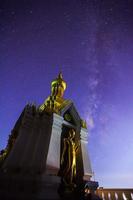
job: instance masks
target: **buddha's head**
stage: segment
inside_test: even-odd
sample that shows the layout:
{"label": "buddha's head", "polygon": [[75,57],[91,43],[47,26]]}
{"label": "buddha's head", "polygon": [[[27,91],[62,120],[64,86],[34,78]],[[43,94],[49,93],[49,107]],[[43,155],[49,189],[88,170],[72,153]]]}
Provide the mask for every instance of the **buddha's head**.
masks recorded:
{"label": "buddha's head", "polygon": [[51,95],[54,96],[61,97],[62,98],[64,94],[64,92],[66,89],[66,83],[63,79],[62,73],[59,73],[58,77],[54,80],[51,82]]}

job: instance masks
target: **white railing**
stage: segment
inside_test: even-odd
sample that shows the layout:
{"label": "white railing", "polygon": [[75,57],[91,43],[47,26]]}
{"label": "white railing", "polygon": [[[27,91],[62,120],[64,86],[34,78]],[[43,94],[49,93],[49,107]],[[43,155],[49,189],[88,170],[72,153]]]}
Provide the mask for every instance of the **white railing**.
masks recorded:
{"label": "white railing", "polygon": [[116,191],[115,194],[115,200],[118,200],[118,195]]}
{"label": "white railing", "polygon": [[97,189],[96,193],[100,198],[101,196],[102,200],[133,200],[133,189],[114,189],[116,188],[112,189],[108,188],[109,189],[105,188],[106,189],[102,188],[98,188],[100,189]]}
{"label": "white railing", "polygon": [[108,199],[111,200],[111,195],[109,191],[108,195]]}

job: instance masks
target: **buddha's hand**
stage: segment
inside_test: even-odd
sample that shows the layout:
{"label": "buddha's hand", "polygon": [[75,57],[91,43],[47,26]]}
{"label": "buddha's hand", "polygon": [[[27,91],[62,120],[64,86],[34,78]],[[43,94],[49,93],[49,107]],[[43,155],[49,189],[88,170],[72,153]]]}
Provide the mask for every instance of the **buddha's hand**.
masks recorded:
{"label": "buddha's hand", "polygon": [[64,157],[62,157],[61,160],[61,165],[62,165],[64,161]]}

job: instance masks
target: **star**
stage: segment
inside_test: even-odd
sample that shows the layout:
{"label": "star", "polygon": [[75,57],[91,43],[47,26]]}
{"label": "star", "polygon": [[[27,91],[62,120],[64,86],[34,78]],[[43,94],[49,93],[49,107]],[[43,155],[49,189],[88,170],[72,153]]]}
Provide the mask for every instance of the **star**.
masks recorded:
{"label": "star", "polygon": [[15,11],[11,11],[11,15],[15,15]]}

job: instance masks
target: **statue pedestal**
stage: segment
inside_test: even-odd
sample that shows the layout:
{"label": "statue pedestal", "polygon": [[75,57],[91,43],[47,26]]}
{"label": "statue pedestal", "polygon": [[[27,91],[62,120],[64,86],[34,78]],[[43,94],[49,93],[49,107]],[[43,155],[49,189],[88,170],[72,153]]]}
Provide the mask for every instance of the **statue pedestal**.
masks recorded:
{"label": "statue pedestal", "polygon": [[13,174],[9,176],[5,173],[6,174],[0,174],[0,199],[5,200],[5,199],[20,200],[32,199],[33,200],[59,200],[60,198],[58,194],[58,190],[60,182],[60,178],[56,176],[44,175],[33,176],[29,175],[30,176],[21,175],[17,175]]}

